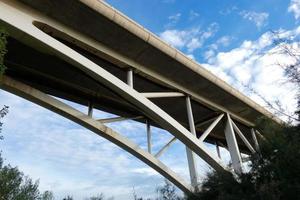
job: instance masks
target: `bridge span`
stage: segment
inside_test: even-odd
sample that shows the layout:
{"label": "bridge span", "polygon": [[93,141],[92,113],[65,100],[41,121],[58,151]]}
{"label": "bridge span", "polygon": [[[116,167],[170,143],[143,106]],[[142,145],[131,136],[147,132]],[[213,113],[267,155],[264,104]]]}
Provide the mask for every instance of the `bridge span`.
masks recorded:
{"label": "bridge span", "polygon": [[[242,170],[242,164],[241,153],[255,153],[259,148],[256,136],[261,134],[255,130],[255,120],[262,116],[273,117],[269,112],[202,67],[197,63],[169,45],[147,30],[104,2],[93,0],[0,0],[0,25],[6,28],[9,34],[8,43],[8,53],[5,58],[5,64],[8,68],[1,81],[1,88],[26,99],[61,115],[90,130],[119,146],[150,166],[185,192],[192,192],[198,186],[198,179],[195,158],[199,156],[212,167],[216,170],[230,170],[223,163],[221,158],[212,154],[203,142],[206,142],[227,148],[230,153],[233,171],[240,174]],[[186,147],[186,152],[182,152],[182,156],[187,156],[191,183],[188,183],[158,159],[175,140],[180,140]],[[105,124],[129,119],[144,123],[147,131],[147,150],[142,148]],[[162,128],[174,136],[159,152],[152,152],[151,126]],[[58,100],[54,96],[87,106],[88,112],[82,113]],[[93,115],[94,108],[120,116],[115,118],[103,119],[96,119]]]}

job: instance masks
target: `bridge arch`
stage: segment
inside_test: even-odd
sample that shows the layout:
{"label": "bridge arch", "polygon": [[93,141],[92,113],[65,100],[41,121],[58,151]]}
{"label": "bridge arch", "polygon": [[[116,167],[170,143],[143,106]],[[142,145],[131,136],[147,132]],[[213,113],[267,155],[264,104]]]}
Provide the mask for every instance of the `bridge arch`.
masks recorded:
{"label": "bridge arch", "polygon": [[[36,22],[48,24],[57,25],[54,21],[26,7],[6,1],[0,1],[0,18],[1,22],[8,30],[11,36],[22,43],[29,44],[38,50],[43,51],[56,56],[68,63],[124,99],[130,104],[137,108],[146,118],[151,120],[172,134],[174,138],[179,140],[191,151],[190,156],[194,153],[201,157],[205,161],[216,170],[226,170],[225,166],[219,158],[210,153],[203,143],[204,139],[226,114],[227,121],[225,132],[226,138],[233,162],[234,167],[236,171],[240,171],[241,160],[238,146],[235,137],[234,130],[238,133],[249,149],[253,149],[251,145],[243,135],[236,125],[235,126],[228,113],[223,113],[215,119],[209,120],[214,122],[207,128],[199,140],[196,136],[192,112],[191,111],[191,105],[188,106],[189,113],[190,131],[148,98],[162,94],[144,94],[134,89],[131,84],[126,83],[91,60],[50,35],[45,33],[36,26]],[[1,88],[31,101],[63,116],[107,139],[130,153],[157,171],[185,192],[192,192],[195,188],[195,184],[190,185],[161,162],[158,157],[142,149],[132,142],[115,131],[107,127],[100,121],[95,119],[89,114],[82,113],[39,90],[29,85],[14,79],[8,76],[4,76],[2,82]],[[185,94],[172,93],[163,95],[184,96]],[[187,104],[190,103],[190,97],[187,95]],[[16,10],[15,5],[21,6]],[[129,80],[132,75],[129,74]],[[171,140],[167,145],[171,144]],[[194,160],[191,156],[190,160]]]}

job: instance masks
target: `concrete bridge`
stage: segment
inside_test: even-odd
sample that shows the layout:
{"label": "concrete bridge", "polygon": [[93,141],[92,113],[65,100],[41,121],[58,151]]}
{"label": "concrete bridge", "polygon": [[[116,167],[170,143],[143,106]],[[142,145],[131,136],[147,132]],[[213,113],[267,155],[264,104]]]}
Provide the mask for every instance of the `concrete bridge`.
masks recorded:
{"label": "concrete bridge", "polygon": [[[255,120],[261,116],[273,117],[270,113],[248,98],[183,54],[162,41],[156,36],[104,2],[93,0],[0,0],[0,25],[5,27],[9,33],[8,44],[8,53],[5,59],[5,64],[8,68],[2,81],[1,88],[26,99],[63,116],[79,124],[112,142],[130,153],[154,169],[185,192],[191,192],[198,186],[198,176],[194,158],[198,156],[216,170],[226,170],[242,173],[242,164],[241,153],[255,153],[258,149],[257,137],[260,133],[255,130]],[[181,156],[187,156],[191,183],[187,183],[178,175],[158,159],[175,140],[180,140],[186,147],[186,152],[182,152]],[[129,119],[144,123],[147,131],[147,149],[143,149],[120,133],[107,127],[107,123],[125,120]],[[159,152],[152,152],[151,133],[152,126],[164,129],[174,136]],[[219,146],[226,148],[230,153],[233,169],[228,169],[220,157]],[[87,106],[87,113],[82,113],[53,97],[58,97]],[[120,116],[115,118],[103,119],[96,119],[93,115],[94,108]],[[219,157],[213,155],[203,142],[207,142],[216,145]]]}

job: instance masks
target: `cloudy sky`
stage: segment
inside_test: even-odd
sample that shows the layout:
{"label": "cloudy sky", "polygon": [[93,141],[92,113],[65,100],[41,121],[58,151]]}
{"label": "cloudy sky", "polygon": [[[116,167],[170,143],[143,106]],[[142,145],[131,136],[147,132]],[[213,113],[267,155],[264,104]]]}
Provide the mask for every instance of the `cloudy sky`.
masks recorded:
{"label": "cloudy sky", "polygon": [[[295,98],[296,88],[291,84],[285,83],[282,69],[278,64],[292,63],[294,60],[278,53],[278,46],[272,44],[275,39],[291,40],[289,45],[298,50],[298,41],[300,34],[300,0],[261,0],[257,1],[211,0],[190,0],[186,1],[172,0],[132,0],[128,1],[108,0],[107,2],[173,46],[177,48],[232,85],[265,107],[262,97],[271,102],[279,100],[288,113],[293,113],[296,102]],[[4,141],[0,141],[0,148],[6,162],[18,167],[35,180],[39,179],[41,190],[52,190],[58,199],[70,193],[75,199],[80,199],[103,192],[108,197],[113,196],[117,199],[132,199],[133,189],[139,195],[155,197],[155,188],[163,183],[163,178],[136,158],[125,152],[118,147],[75,124],[49,111],[1,90],[0,94],[1,104],[10,106],[10,113],[5,119],[5,124],[3,129]],[[185,147],[177,141],[161,158],[163,162],[177,172],[188,181],[187,163],[185,155]],[[144,148],[146,147],[146,132],[143,124],[128,121],[109,125],[124,134]],[[170,134],[158,129],[154,129],[153,143],[155,152],[171,138]],[[209,169],[207,165],[199,159],[198,167],[202,174]],[[101,119],[112,115],[98,111],[95,115]],[[86,111],[85,107],[71,104],[80,110]],[[249,91],[249,87],[254,89],[259,95]],[[278,32],[276,36],[271,32]],[[248,88],[243,87],[248,84]]]}

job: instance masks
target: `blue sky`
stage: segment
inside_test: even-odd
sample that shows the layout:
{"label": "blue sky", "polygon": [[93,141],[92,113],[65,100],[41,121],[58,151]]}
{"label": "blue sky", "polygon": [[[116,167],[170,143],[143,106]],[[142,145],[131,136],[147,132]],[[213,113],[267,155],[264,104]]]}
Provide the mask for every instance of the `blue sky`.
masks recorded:
{"label": "blue sky", "polygon": [[240,45],[245,40],[255,40],[263,33],[270,30],[276,30],[280,28],[291,29],[295,26],[295,22],[293,14],[287,10],[290,3],[288,0],[267,0],[255,1],[245,0],[241,1],[225,0],[204,0],[200,2],[197,0],[181,1],[177,0],[160,0],[146,1],[132,0],[126,3],[119,0],[108,0],[110,4],[151,31],[158,35],[167,30],[189,30],[194,28],[198,28],[202,31],[207,31],[213,24],[213,35],[205,40],[201,48],[196,49],[197,58],[201,63],[203,60],[203,54],[206,49],[217,40],[225,36],[232,40],[225,46],[219,50],[229,50]]}
{"label": "blue sky", "polygon": [[[129,1],[109,0],[107,2],[164,40],[200,63],[206,68],[264,106],[264,101],[257,95],[250,92],[243,85],[247,84],[262,96],[270,101],[280,100],[283,106],[288,112],[292,113],[296,103],[295,99],[296,89],[292,84],[283,84],[284,80],[282,68],[278,67],[277,63],[293,63],[293,59],[280,54],[277,46],[272,45],[273,36],[269,31],[279,31],[279,37],[285,39],[292,38],[299,40],[300,0],[266,0],[254,1],[246,0],[240,1],[204,0],[200,1],[196,0],[183,1],[175,0],[133,0]],[[107,197],[113,196],[117,199],[132,199],[133,187],[138,195],[152,197],[156,196],[155,188],[163,183],[163,178],[139,160],[114,145],[77,125],[49,111],[1,90],[0,94],[1,104],[10,106],[10,112],[5,119],[5,124],[3,128],[4,141],[0,141],[0,147],[6,162],[18,167],[27,174],[34,179],[40,179],[41,190],[52,190],[58,198],[71,193],[76,199],[82,199],[88,196],[103,192]],[[180,142],[176,142],[162,157],[162,161],[188,181],[187,163],[185,155],[185,148]],[[146,135],[144,125],[130,121],[111,124],[113,128],[120,131],[141,146],[146,149]],[[155,152],[171,138],[170,134],[161,130],[154,129],[153,143]],[[207,165],[199,159],[198,166],[202,176],[208,169]],[[95,116],[102,118],[109,116],[109,114],[98,111]],[[66,102],[80,110],[86,111],[88,108]],[[300,46],[297,42],[289,44],[296,49]],[[224,157],[228,159],[228,154],[223,150]]]}

